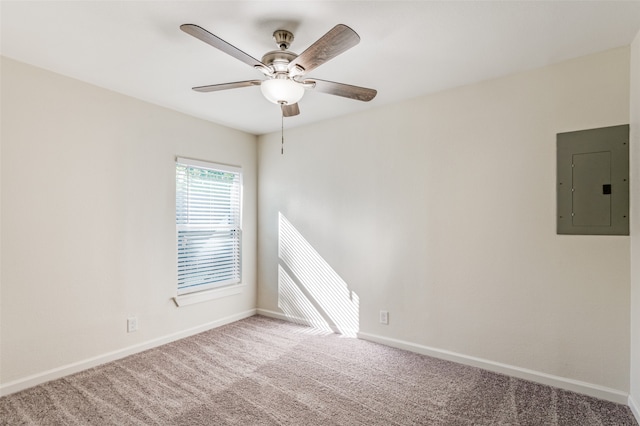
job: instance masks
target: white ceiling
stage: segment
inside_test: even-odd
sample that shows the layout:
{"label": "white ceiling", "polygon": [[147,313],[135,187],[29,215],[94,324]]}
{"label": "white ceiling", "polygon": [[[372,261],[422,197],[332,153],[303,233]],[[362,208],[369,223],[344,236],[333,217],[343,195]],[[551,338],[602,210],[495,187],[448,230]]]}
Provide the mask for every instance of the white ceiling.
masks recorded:
{"label": "white ceiling", "polygon": [[285,127],[292,127],[355,112],[430,93],[629,44],[640,29],[640,0],[623,1],[286,1],[1,1],[1,54],[2,55],[191,115],[256,134],[280,130],[280,109],[263,98],[258,86],[211,93],[196,93],[189,88],[195,86],[262,78],[261,74],[245,64],[179,30],[182,23],[196,23],[259,60],[265,52],[277,49],[270,35],[278,28],[291,30],[296,37],[290,49],[298,54],[338,23],[347,24],[361,36],[360,44],[313,71],[308,76],[378,89],[378,96],[368,103],[308,91],[300,102],[301,115],[285,119]]}

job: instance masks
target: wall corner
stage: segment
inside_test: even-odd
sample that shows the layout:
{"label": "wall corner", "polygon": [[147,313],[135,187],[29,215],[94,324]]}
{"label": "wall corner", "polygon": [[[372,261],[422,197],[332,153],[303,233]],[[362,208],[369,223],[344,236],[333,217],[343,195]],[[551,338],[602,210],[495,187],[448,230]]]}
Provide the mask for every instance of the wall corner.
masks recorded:
{"label": "wall corner", "polygon": [[640,401],[640,196],[636,188],[640,188],[640,30],[631,45],[630,54],[630,177],[631,190],[630,195],[630,236],[631,240],[630,261],[631,268],[630,275],[630,322],[630,388],[629,405],[636,419],[640,422],[640,414],[638,402]]}

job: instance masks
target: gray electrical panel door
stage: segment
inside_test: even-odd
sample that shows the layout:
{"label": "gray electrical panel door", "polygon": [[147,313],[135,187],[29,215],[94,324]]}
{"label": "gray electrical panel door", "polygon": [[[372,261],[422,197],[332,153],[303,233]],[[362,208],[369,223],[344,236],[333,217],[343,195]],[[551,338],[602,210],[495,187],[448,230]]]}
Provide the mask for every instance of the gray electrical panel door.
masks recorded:
{"label": "gray electrical panel door", "polygon": [[558,209],[557,224],[557,234],[629,235],[629,229],[629,125],[610,127],[557,134],[557,205]]}
{"label": "gray electrical panel door", "polygon": [[596,152],[592,153],[573,154],[572,180],[573,184],[572,193],[573,216],[572,221],[573,226],[592,226],[607,227],[611,226],[611,192],[603,190],[603,186],[610,185],[611,179],[611,152]]}

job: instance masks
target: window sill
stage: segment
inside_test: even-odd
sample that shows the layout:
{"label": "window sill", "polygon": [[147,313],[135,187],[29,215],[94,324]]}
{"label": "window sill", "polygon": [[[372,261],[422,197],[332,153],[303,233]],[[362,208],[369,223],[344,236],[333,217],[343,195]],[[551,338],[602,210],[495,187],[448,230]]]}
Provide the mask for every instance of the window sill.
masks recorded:
{"label": "window sill", "polygon": [[226,297],[242,293],[247,285],[243,284],[237,284],[230,286],[197,292],[173,297],[173,300],[177,307],[181,307],[203,302]]}

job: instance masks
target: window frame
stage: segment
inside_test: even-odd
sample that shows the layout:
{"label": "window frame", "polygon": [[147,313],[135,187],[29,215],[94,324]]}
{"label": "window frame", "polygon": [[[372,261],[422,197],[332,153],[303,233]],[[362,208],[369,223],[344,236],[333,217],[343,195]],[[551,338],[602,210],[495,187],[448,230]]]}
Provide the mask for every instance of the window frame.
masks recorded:
{"label": "window frame", "polygon": [[[175,177],[176,191],[175,195],[176,259],[175,303],[179,306],[239,293],[244,286],[242,282],[242,263],[243,255],[242,244],[243,174],[242,167],[181,157],[175,157]],[[181,194],[179,187],[180,177],[180,167],[199,170],[212,170],[216,172],[231,173],[235,174],[229,195],[229,215],[235,217],[226,229],[224,225],[214,224],[207,225],[200,223],[194,224],[184,223],[189,216],[189,206],[179,205]],[[182,249],[186,249],[184,245],[185,231],[195,232],[195,230],[214,233],[219,232],[229,232],[234,235],[233,239],[226,239],[232,243],[232,280],[224,280],[188,286],[180,286],[180,277],[181,269],[180,264],[181,244]],[[232,204],[237,195],[237,212]],[[193,183],[187,176],[184,181]],[[182,224],[178,215],[182,214]],[[211,209],[211,220],[214,215]],[[211,202],[217,201],[212,198]]]}

